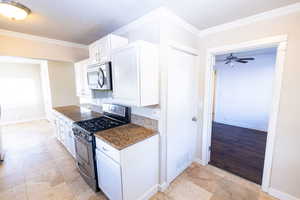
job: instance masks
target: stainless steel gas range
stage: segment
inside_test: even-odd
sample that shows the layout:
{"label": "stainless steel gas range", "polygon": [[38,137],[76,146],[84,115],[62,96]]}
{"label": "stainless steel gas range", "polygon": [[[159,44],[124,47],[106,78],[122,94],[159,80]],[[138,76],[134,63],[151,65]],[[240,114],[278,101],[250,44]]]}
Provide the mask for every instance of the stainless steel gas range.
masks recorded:
{"label": "stainless steel gas range", "polygon": [[130,122],[130,108],[124,106],[111,104],[103,104],[103,116],[98,118],[93,119],[74,123],[73,128],[75,139],[76,161],[77,167],[80,173],[83,178],[90,186],[94,191],[99,191],[98,184],[96,167],[95,150],[96,146],[94,133],[126,124]]}

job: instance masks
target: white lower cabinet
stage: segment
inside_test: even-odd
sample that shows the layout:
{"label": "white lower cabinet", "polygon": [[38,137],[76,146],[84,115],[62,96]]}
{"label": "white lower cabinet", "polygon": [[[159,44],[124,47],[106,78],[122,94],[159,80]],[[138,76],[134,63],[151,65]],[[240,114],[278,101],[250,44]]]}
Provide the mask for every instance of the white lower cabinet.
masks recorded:
{"label": "white lower cabinet", "polygon": [[70,119],[68,119],[59,113],[55,111],[53,111],[53,115],[55,130],[55,135],[57,139],[61,142],[73,157],[75,158],[75,144],[74,137],[72,129],[73,120],[72,122]]}
{"label": "white lower cabinet", "polygon": [[148,199],[158,191],[159,173],[159,144],[158,135],[156,135],[121,150],[116,149],[110,145],[104,142],[100,139],[96,137],[96,155],[98,179],[99,187],[110,200],[144,200]]}
{"label": "white lower cabinet", "polygon": [[97,159],[99,188],[103,189],[102,190],[109,199],[118,200],[122,200],[122,193],[121,172],[121,168],[119,164],[106,155],[100,151],[96,150]]}

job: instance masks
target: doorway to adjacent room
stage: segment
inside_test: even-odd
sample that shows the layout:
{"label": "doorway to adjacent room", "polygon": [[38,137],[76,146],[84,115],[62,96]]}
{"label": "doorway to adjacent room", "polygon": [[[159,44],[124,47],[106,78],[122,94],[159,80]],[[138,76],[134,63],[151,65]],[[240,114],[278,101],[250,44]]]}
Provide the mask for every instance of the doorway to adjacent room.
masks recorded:
{"label": "doorway to adjacent room", "polygon": [[[216,127],[218,130],[227,129],[215,123],[215,104],[217,100],[215,102],[215,92],[216,94],[215,86],[217,83],[218,76],[216,74],[214,69],[217,63],[218,56],[222,55],[226,57],[232,56],[235,57],[235,55],[229,55],[232,53],[240,53],[254,51],[260,51],[264,49],[275,49],[276,55],[273,77],[270,101],[269,102],[268,115],[268,119],[264,118],[265,124],[263,130],[255,130],[263,132],[256,132],[256,134],[264,132],[267,132],[265,145],[263,141],[261,146],[265,146],[265,149],[259,152],[264,152],[263,165],[261,160],[260,163],[264,166],[260,168],[261,178],[257,179],[260,181],[251,181],[261,183],[263,191],[267,191],[270,186],[270,179],[276,131],[277,118],[279,107],[282,75],[285,58],[287,42],[287,36],[277,36],[273,37],[265,38],[259,40],[251,41],[209,49],[207,52],[207,59],[205,83],[204,110],[203,123],[202,146],[202,161],[204,165],[214,161],[212,159],[213,153],[211,152],[213,141],[213,132],[217,132]],[[235,128],[241,127],[241,123],[239,124],[227,124],[230,133],[238,133],[240,129],[236,130]],[[253,127],[248,127],[244,124],[242,128],[253,130]],[[249,158],[247,164],[254,161],[256,158]],[[234,144],[239,145],[239,140],[234,141],[232,140]],[[234,93],[230,96],[234,97],[238,95]],[[234,155],[234,153],[229,151],[230,156]],[[229,67],[235,66],[229,62]],[[236,102],[229,102],[235,106]],[[242,154],[245,158],[248,155]],[[236,83],[234,87],[239,87]],[[254,146],[254,144],[249,144],[249,146]],[[233,145],[228,145],[229,149]],[[259,126],[263,127],[262,122]],[[241,149],[244,145],[240,145]],[[241,62],[240,62],[240,64],[246,64]],[[252,104],[256,103],[254,100]],[[239,150],[236,148],[235,152]],[[245,78],[249,79],[249,76]],[[243,113],[242,111],[237,113]],[[233,167],[237,168],[236,165]]]}

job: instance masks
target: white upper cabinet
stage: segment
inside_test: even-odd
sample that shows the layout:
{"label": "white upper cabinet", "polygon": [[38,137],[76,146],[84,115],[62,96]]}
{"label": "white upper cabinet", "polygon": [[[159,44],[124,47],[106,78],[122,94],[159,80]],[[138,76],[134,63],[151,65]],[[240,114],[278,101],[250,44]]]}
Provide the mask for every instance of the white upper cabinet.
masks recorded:
{"label": "white upper cabinet", "polygon": [[127,105],[136,106],[140,107],[143,106],[155,105],[159,103],[159,78],[158,55],[158,49],[156,45],[146,42],[142,41],[138,41],[128,45],[125,47],[117,49],[112,53],[113,89],[113,94],[114,102]]}
{"label": "white upper cabinet", "polygon": [[118,48],[119,48],[128,44],[128,39],[116,35],[110,34],[100,39],[93,43],[89,46],[89,53],[91,64],[99,63],[109,61],[111,60],[110,56],[111,54],[111,50]]}
{"label": "white upper cabinet", "polygon": [[87,68],[90,63],[90,60],[88,59],[80,61],[76,63],[75,64],[75,71],[76,89],[76,93],[78,97],[90,97],[91,95],[91,91],[89,88],[87,78]]}

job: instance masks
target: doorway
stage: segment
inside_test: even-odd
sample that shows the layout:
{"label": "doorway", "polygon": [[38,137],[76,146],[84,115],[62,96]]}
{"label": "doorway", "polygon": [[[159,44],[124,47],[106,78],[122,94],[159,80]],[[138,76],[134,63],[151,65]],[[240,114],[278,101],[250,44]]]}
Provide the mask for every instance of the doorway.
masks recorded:
{"label": "doorway", "polygon": [[1,125],[8,124],[12,124],[43,119],[50,119],[51,111],[52,107],[51,102],[51,97],[48,73],[48,64],[46,60],[31,59],[18,57],[0,56],[0,64],[1,68],[0,85],[1,92],[0,97],[0,105],[2,108]]}
{"label": "doorway", "polygon": [[211,150],[210,152],[212,133],[213,111],[214,105],[213,107],[215,80],[215,75],[213,67],[215,66],[216,60],[216,56],[236,52],[250,51],[252,50],[268,48],[276,48],[276,62],[274,76],[273,88],[272,95],[272,99],[270,104],[270,108],[267,132],[268,132],[267,137],[265,155],[262,179],[262,190],[267,192],[270,186],[270,180],[274,147],[276,132],[277,117],[279,108],[281,85],[282,74],[284,65],[287,42],[287,36],[283,35],[284,36],[278,36],[272,37],[230,45],[220,47],[207,50],[207,59],[205,83],[204,108],[203,122],[202,143],[202,162],[205,166],[210,162],[211,158]]}
{"label": "doorway", "polygon": [[239,52],[233,52],[229,54],[220,55],[216,56],[216,60],[214,68],[215,75],[213,115],[211,145],[211,158],[209,164],[225,170],[249,180],[258,184],[262,184],[262,178],[265,155],[270,106],[272,101],[272,96],[275,66],[276,62],[276,48],[265,48],[255,50]]}

